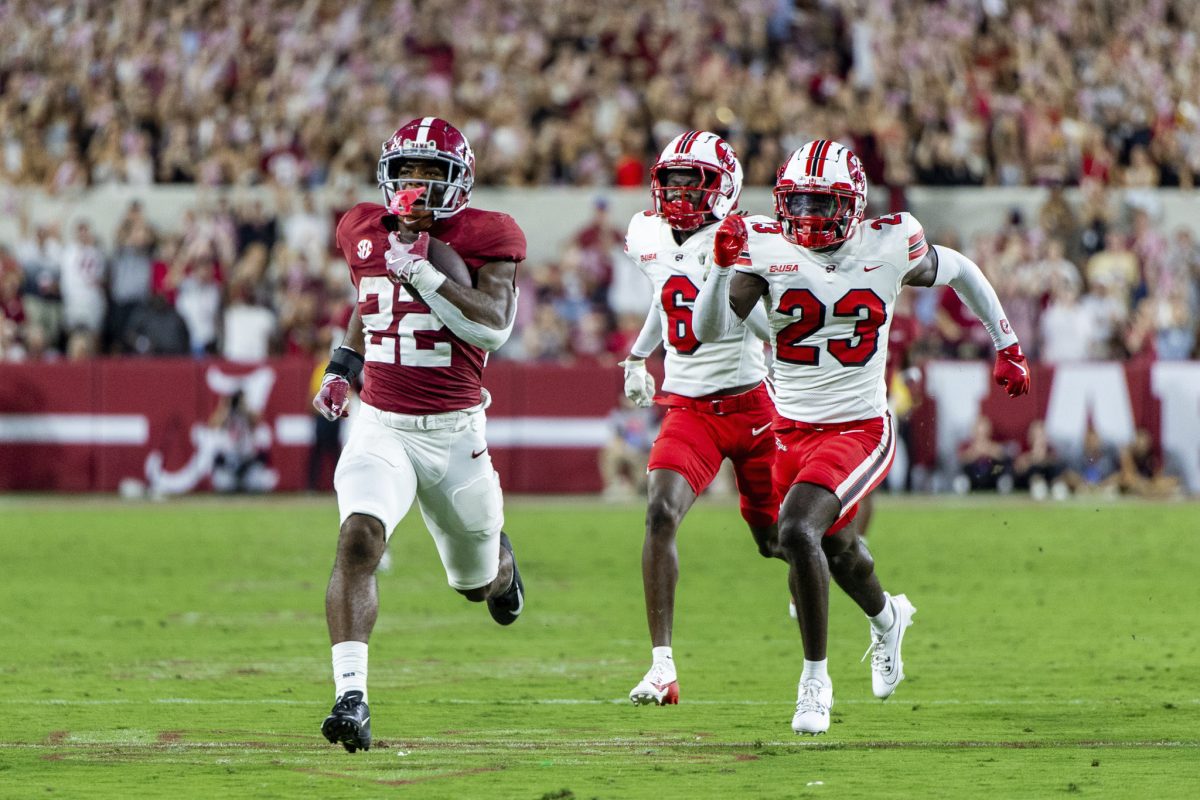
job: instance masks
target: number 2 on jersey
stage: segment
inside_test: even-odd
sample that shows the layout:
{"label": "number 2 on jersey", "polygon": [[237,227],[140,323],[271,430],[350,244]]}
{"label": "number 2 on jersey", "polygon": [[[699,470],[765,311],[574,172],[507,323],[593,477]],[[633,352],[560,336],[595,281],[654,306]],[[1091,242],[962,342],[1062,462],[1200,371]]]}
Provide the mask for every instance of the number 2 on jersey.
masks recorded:
{"label": "number 2 on jersey", "polygon": [[434,341],[431,346],[418,347],[417,332],[434,333],[444,326],[433,314],[404,312],[397,315],[395,311],[396,302],[415,302],[405,287],[395,285],[387,277],[369,276],[361,279],[359,286],[359,303],[366,304],[372,296],[377,298],[378,312],[360,314],[365,333],[365,360],[414,367],[450,367],[452,359],[452,344],[448,341]]}
{"label": "number 2 on jersey", "polygon": [[700,291],[689,278],[681,275],[674,275],[665,282],[661,294],[661,303],[667,317],[668,324],[667,337],[669,343],[679,354],[690,355],[696,352],[701,344],[692,329],[693,305]]}
{"label": "number 2 on jersey", "polygon": [[[868,289],[855,289],[848,292],[833,304],[833,317],[856,319],[852,337],[829,339],[827,345],[828,353],[845,367],[864,366],[878,351],[878,329],[888,320],[884,302],[876,293]],[[795,316],[799,311],[799,319],[785,327],[776,334],[776,355],[779,360],[799,365],[812,366],[819,364],[820,350],[816,345],[801,344],[826,324],[826,307],[809,289],[788,289],[782,296],[777,310],[780,314]]]}

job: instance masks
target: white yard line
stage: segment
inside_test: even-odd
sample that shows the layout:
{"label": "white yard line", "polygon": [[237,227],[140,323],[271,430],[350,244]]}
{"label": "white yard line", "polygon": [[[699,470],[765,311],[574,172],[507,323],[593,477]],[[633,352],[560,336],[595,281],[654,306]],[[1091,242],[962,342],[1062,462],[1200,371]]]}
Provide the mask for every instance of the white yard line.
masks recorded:
{"label": "white yard line", "polygon": [[[32,705],[45,704],[65,706],[111,706],[157,704],[202,705],[287,706],[311,706],[316,701],[264,698],[245,699],[179,698],[130,699],[74,699],[56,698],[32,700],[26,699],[0,699],[0,705]],[[1113,706],[1144,707],[1144,701],[1125,701],[1118,699],[1069,698],[1065,699],[934,699],[908,698],[892,701],[892,705],[946,706],[964,707],[981,706]],[[627,698],[611,699],[543,698],[522,700],[446,699],[415,699],[398,699],[396,704],[423,705],[514,706],[545,705],[631,705]],[[786,697],[779,700],[687,700],[685,705],[718,706],[766,706],[787,705],[791,702]],[[875,699],[837,699],[837,705],[880,705],[882,701]],[[1171,699],[1161,698],[1162,702],[1169,702],[1175,705],[1200,705],[1200,698]]]}

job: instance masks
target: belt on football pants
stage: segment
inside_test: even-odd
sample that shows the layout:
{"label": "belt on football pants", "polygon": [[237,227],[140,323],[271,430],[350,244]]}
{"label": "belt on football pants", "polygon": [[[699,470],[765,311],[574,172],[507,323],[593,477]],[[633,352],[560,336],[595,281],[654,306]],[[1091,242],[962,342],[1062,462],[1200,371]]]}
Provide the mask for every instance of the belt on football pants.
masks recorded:
{"label": "belt on football pants", "polygon": [[722,415],[771,407],[772,403],[766,392],[762,391],[762,383],[753,389],[736,395],[710,396],[694,398],[673,394],[666,394],[655,398],[655,403],[671,408],[684,408],[703,413]]}
{"label": "belt on football pants", "polygon": [[386,411],[375,408],[364,403],[362,405],[374,412],[381,423],[389,427],[404,430],[437,430],[457,427],[470,416],[487,408],[490,404],[490,395],[486,390],[482,390],[483,401],[477,405],[460,410],[426,415],[412,415]]}

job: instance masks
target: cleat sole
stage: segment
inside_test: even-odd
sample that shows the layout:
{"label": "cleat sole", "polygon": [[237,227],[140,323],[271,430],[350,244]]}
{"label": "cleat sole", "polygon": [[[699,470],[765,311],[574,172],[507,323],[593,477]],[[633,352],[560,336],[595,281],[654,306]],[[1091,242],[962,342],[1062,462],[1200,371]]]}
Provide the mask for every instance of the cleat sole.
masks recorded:
{"label": "cleat sole", "polygon": [[329,742],[335,744],[341,744],[348,752],[353,753],[360,749],[367,752],[370,748],[370,739],[364,742],[361,737],[361,732],[358,725],[351,720],[341,719],[328,719],[322,726],[322,733]]}
{"label": "cleat sole", "polygon": [[647,692],[630,694],[630,699],[634,705],[655,705],[662,706],[679,704],[679,688],[677,682],[673,682],[668,687],[660,700],[654,693]]}

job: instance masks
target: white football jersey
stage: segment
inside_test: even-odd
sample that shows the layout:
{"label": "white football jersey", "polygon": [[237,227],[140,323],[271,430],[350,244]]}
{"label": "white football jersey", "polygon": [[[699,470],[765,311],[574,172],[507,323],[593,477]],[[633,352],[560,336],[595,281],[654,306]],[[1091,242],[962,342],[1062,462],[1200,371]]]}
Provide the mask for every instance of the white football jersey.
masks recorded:
{"label": "white football jersey", "polygon": [[[660,315],[665,353],[665,377],[662,387],[664,391],[689,397],[699,397],[735,387],[759,382],[768,374],[763,344],[746,326],[739,323],[720,341],[700,344],[693,331],[692,318],[694,303],[704,281],[717,224],[700,228],[681,245],[676,243],[671,228],[652,212],[641,212],[630,221],[625,244],[626,253],[646,274],[653,286],[653,309]],[[763,216],[750,219],[770,221]]]}
{"label": "white football jersey", "polygon": [[852,236],[833,253],[819,253],[787,242],[776,223],[749,225],[749,265],[740,260],[735,269],[765,278],[769,286],[768,314],[774,351],[773,385],[776,408],[785,418],[810,423],[846,422],[881,417],[887,410],[885,370],[889,332],[896,300],[907,272],[921,262],[929,250],[921,224],[907,212],[863,221]]}

